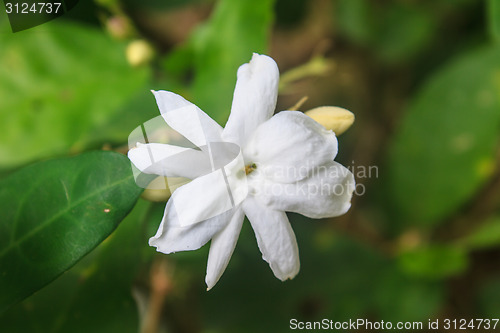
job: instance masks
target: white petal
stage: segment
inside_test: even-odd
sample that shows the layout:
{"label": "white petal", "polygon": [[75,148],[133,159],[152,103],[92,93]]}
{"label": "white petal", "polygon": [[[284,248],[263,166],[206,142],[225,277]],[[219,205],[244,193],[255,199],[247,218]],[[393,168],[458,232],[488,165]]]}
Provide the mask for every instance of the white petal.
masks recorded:
{"label": "white petal", "polygon": [[[195,179],[191,182],[178,188],[172,195],[169,201],[171,206],[170,210],[166,211],[165,217],[169,219],[172,225],[188,226],[219,215],[234,208],[233,200],[229,189],[227,185],[227,180],[222,168],[211,173]],[[167,215],[175,209],[175,219],[171,220]]]}
{"label": "white petal", "polygon": [[231,112],[225,128],[223,134],[224,141],[232,142],[240,145],[243,145],[254,130],[262,123],[271,117],[274,112],[277,98],[279,78],[279,71],[275,61],[271,58],[264,55],[254,54],[250,62],[239,67],[237,75],[237,81],[234,93]]}
{"label": "white petal", "polygon": [[244,214],[242,208],[237,208],[229,223],[212,238],[208,259],[207,267],[206,282],[208,290],[209,290],[217,283],[227,266],[231,257],[237,242],[244,219]]}
{"label": "white petal", "polygon": [[207,145],[210,142],[221,142],[222,127],[218,124],[205,113],[195,105],[189,102],[179,95],[166,91],[152,91],[155,96],[158,106],[163,117],[169,126],[181,134],[193,143],[199,147]]}
{"label": "white petal", "polygon": [[129,151],[128,156],[134,165],[142,172],[148,174],[154,174],[167,177],[184,177],[192,179],[208,173],[212,171],[212,166],[208,155],[204,151],[164,144],[152,143],[150,144],[141,144]]}
{"label": "white petal", "polygon": [[258,245],[264,260],[268,262],[275,276],[281,280],[291,279],[298,273],[300,266],[297,242],[290,224],[286,215],[283,211],[279,211],[273,210],[261,204],[254,198],[250,196],[243,202],[243,208],[254,230],[257,239]]}
{"label": "white petal", "polygon": [[180,251],[188,251],[198,249],[204,245],[216,234],[228,224],[235,210],[231,210],[219,215],[195,224],[187,226],[182,226],[174,221],[177,219],[176,212],[172,207],[171,200],[167,204],[165,215],[155,236],[150,238],[149,245],[156,247],[157,251],[167,254]]}
{"label": "white petal", "polygon": [[262,204],[272,209],[299,213],[312,218],[318,218],[333,217],[341,215],[347,212],[351,205],[352,194],[355,189],[355,182],[353,174],[343,166],[336,162],[331,162],[326,165],[314,169],[309,177],[295,183],[287,184],[272,182],[263,180],[255,196]]}
{"label": "white petal", "polygon": [[265,174],[270,179],[277,182],[291,183],[306,178],[311,170],[318,166],[333,161],[337,153],[337,139],[333,132],[329,131],[309,117],[300,112],[294,111],[284,111],[275,115],[270,119],[258,127],[243,150],[246,161],[256,163],[258,172]]}
{"label": "white petal", "polygon": [[234,210],[233,204],[221,169],[204,176],[199,177],[175,190],[167,204],[162,222],[155,236],[150,239],[150,245],[157,247],[158,251],[168,253],[179,251],[197,249],[207,242],[211,237],[225,226],[231,217]]}

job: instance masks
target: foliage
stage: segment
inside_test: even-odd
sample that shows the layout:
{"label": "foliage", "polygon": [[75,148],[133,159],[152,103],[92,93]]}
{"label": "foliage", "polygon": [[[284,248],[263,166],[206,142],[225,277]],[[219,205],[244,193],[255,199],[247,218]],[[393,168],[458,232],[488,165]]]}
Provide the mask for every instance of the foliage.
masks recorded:
{"label": "foliage", "polygon": [[400,218],[408,223],[435,224],[454,211],[493,175],[497,143],[500,138],[499,126],[500,122],[500,101],[497,97],[500,90],[499,74],[500,70],[500,48],[492,47],[474,51],[453,62],[433,77],[409,105],[407,113],[402,121],[392,147],[389,165],[395,209],[399,209],[401,213]]}
{"label": "foliage", "polygon": [[[131,94],[137,93],[139,89],[144,89],[148,74],[147,70],[132,70],[124,58],[124,44],[112,40],[94,28],[85,27],[71,23],[54,21],[44,25],[35,32],[29,30],[13,34],[9,32],[0,33],[0,61],[2,65],[0,69],[0,114],[4,127],[0,134],[0,168],[8,168],[50,156],[82,151],[95,139],[89,135],[95,130],[107,124],[129,100]],[[101,140],[110,140],[104,131]],[[127,130],[133,129],[134,123],[129,129],[122,131],[122,135],[127,135]]]}
{"label": "foliage", "polygon": [[[497,316],[500,282],[498,258],[500,251],[500,172],[499,167],[500,113],[500,20],[498,0],[439,0],[428,2],[349,0],[216,0],[137,1],[100,0],[93,4],[81,1],[74,11],[97,14],[82,23],[78,15],[64,17],[19,33],[11,34],[5,16],[0,15],[0,207],[0,327],[7,332],[137,332],[153,321],[160,332],[280,332],[289,329],[289,320],[316,321],[326,318],[338,321],[361,318],[377,321],[426,321],[441,318],[491,318]],[[300,246],[301,272],[293,281],[277,281],[260,255],[253,232],[246,221],[228,269],[216,287],[207,293],[203,284],[208,248],[170,255],[157,254],[147,243],[162,219],[165,204],[138,199],[143,190],[135,184],[129,160],[124,156],[130,131],[159,113],[150,89],[172,90],[193,101],[222,125],[228,117],[238,66],[250,60],[253,52],[270,54],[276,59],[282,73],[319,58],[331,71],[292,79],[278,98],[281,110],[309,94],[308,107],[338,103],[356,113],[355,127],[339,138],[340,163],[381,167],[376,180],[356,174],[367,194],[354,197],[351,211],[345,216],[319,222],[289,213]],[[147,39],[156,49],[156,58],[144,67],[133,67],[126,62],[126,46],[135,39]],[[167,285],[166,297],[159,296],[154,282],[161,277]],[[120,24],[131,24],[119,41],[110,30],[121,28]]]}
{"label": "foliage", "polygon": [[109,152],[93,152],[71,158],[43,162],[24,168],[1,181],[0,207],[4,213],[0,225],[1,235],[0,260],[1,267],[0,278],[0,310],[4,310],[8,305],[29,295],[61,274],[108,236],[132,208],[142,190],[135,184],[128,160],[120,154]]}

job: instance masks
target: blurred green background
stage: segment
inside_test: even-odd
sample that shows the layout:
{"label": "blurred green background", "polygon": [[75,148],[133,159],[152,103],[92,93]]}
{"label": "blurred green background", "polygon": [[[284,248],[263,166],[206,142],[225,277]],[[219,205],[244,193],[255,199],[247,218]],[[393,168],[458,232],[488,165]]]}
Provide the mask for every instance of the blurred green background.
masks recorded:
{"label": "blurred green background", "polygon": [[[146,0],[98,0],[81,2],[62,18],[15,34],[11,32],[6,15],[0,12],[0,222],[0,292],[6,294],[14,280],[6,277],[17,269],[19,292],[0,300],[1,309],[39,289],[31,296],[0,313],[0,332],[287,332],[292,317],[300,321],[366,319],[374,321],[420,321],[452,319],[496,318],[500,317],[500,1],[452,0],[417,1],[413,0]],[[121,213],[110,218],[110,225],[98,232],[59,227],[29,242],[34,251],[47,251],[70,231],[93,245],[87,248],[65,243],[70,258],[32,262],[40,271],[21,271],[18,266],[26,254],[9,250],[18,239],[19,230],[34,230],[46,211],[58,206],[55,183],[71,167],[58,160],[17,171],[29,164],[99,150],[127,152],[127,135],[143,122],[159,115],[150,89],[172,90],[193,102],[223,125],[228,117],[238,66],[250,60],[252,52],[267,53],[277,61],[282,75],[278,110],[288,109],[304,96],[309,96],[301,111],[324,105],[337,105],[351,110],[357,117],[354,126],[339,138],[339,162],[352,169],[359,185],[351,210],[345,216],[319,221],[288,214],[300,248],[301,271],[295,279],[283,283],[275,278],[259,252],[252,229],[245,222],[236,250],[223,277],[212,291],[206,293],[204,279],[208,249],[163,256],[147,245],[147,239],[154,234],[163,216],[164,203],[152,203],[141,198],[123,221],[139,194],[112,194],[109,205]],[[86,155],[74,167],[84,176],[94,168],[112,171],[116,164],[103,163],[109,155]],[[39,179],[48,179],[45,192],[37,191]],[[85,218],[96,223],[100,217],[91,212]],[[124,172],[128,162],[114,155]],[[76,262],[74,266],[45,287],[40,288]]]}

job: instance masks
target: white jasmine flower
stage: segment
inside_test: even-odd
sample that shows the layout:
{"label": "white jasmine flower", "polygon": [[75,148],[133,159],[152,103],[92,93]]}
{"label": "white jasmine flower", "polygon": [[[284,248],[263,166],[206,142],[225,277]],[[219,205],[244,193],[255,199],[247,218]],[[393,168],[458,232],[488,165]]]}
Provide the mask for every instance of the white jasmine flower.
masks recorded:
{"label": "white jasmine flower", "polygon": [[334,217],[347,212],[355,185],[352,173],[334,161],[337,151],[337,139],[333,132],[327,130],[311,118],[298,111],[284,111],[272,116],[276,105],[279,75],[276,63],[269,56],[254,54],[252,61],[239,67],[230,116],[224,129],[197,107],[180,96],[166,91],[154,91],[161,114],[169,126],[184,136],[200,149],[195,149],[155,143],[143,144],[129,151],[128,157],[141,172],[169,177],[185,177],[193,180],[174,191],[166,206],[165,213],[157,233],[148,243],[164,253],[199,249],[211,239],[207,268],[206,281],[208,289],[212,288],[222,275],[234,250],[246,214],[251,224],[264,260],[268,262],[275,276],[281,280],[292,279],[298,272],[300,267],[297,242],[285,211],[299,213],[312,218]]}

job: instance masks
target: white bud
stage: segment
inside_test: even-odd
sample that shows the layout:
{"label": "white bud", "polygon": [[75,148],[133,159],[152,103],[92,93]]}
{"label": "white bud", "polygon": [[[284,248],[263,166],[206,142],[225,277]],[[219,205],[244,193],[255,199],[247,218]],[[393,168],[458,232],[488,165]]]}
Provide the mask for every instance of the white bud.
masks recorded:
{"label": "white bud", "polygon": [[355,117],[353,113],[345,109],[338,107],[326,106],[321,107],[317,107],[304,113],[323,126],[328,130],[332,130],[337,136],[343,133],[354,123]]}

